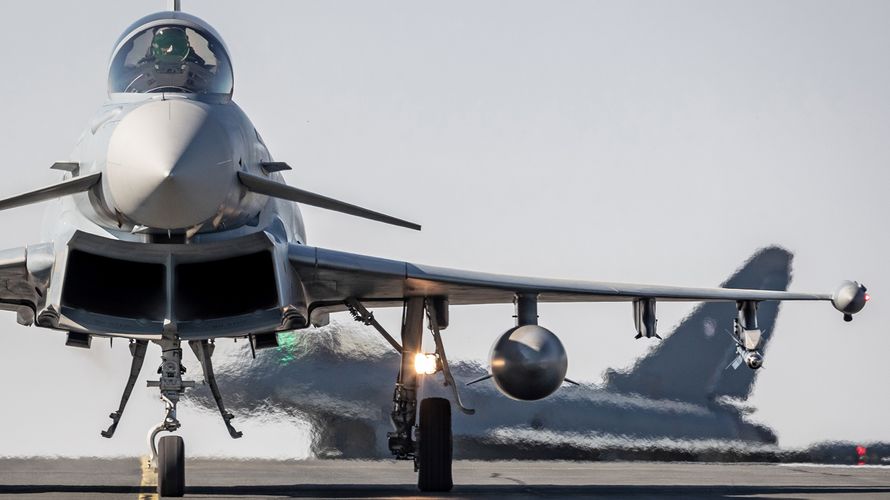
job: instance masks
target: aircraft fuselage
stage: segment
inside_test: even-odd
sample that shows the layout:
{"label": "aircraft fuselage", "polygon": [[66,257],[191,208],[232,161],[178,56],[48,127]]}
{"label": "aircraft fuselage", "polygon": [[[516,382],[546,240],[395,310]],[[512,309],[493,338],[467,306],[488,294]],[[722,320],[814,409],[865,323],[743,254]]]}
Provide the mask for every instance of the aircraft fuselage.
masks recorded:
{"label": "aircraft fuselage", "polygon": [[[305,230],[297,205],[249,192],[237,180],[238,171],[281,181],[280,173],[266,171],[260,166],[272,161],[268,150],[247,115],[231,100],[191,95],[161,93],[132,95],[116,94],[100,109],[81,136],[69,163],[78,169],[65,174],[66,178],[102,173],[100,190],[62,198],[50,204],[46,240],[52,242],[54,267],[50,292],[36,318],[39,326],[103,335],[155,338],[173,330],[185,339],[236,336],[307,326],[298,283],[293,283],[287,262],[288,243],[305,243]],[[124,285],[134,295],[126,299],[115,295]],[[109,263],[119,272],[107,272]]]}

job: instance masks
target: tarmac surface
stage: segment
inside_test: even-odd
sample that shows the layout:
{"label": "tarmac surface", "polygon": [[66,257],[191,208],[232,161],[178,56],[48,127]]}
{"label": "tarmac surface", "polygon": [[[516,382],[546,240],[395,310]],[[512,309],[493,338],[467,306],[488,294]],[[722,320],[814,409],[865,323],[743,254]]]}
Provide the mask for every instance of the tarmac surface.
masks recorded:
{"label": "tarmac surface", "polygon": [[[819,499],[823,498],[890,499],[890,467],[868,466],[861,467],[797,465],[611,462],[457,461],[454,465],[455,489],[441,498],[567,498],[728,498]],[[388,461],[291,461],[190,459],[187,463],[187,497],[236,499],[257,498],[383,498],[438,497],[418,494],[411,463]],[[155,499],[156,477],[135,459],[0,459],[0,498],[79,499]]]}

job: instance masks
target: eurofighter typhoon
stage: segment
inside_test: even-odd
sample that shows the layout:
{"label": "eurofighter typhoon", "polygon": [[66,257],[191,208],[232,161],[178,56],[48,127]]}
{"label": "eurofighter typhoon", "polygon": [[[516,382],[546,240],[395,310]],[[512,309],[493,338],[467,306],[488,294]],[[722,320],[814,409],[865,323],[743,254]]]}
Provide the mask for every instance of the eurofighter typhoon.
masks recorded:
{"label": "eurofighter typhoon", "polygon": [[[864,285],[846,281],[833,293],[805,293],[752,289],[700,288],[529,278],[433,267],[308,246],[298,202],[415,230],[420,225],[285,184],[281,172],[291,167],[273,158],[250,120],[232,100],[234,75],[228,51],[219,34],[203,20],[180,11],[178,0],[172,0],[168,10],[138,19],[114,45],[108,70],[108,100],[90,121],[70,158],[51,166],[61,173],[61,182],[0,201],[0,210],[51,200],[47,241],[0,252],[0,307],[17,312],[18,323],[66,332],[68,346],[89,347],[93,337],[129,338],[133,364],[118,408],[103,436],[112,438],[140,371],[150,341],[161,347],[159,377],[148,385],[158,390],[166,409],[162,420],[149,434],[151,464],[157,469],[159,494],[180,497],[185,491],[184,444],[178,435],[177,402],[195,382],[183,380],[182,360],[184,343],[195,353],[231,438],[241,437],[223,403],[211,362],[216,338],[249,338],[254,350],[277,345],[277,333],[323,326],[332,312],[347,311],[382,334],[400,355],[392,395],[387,447],[395,458],[413,462],[421,491],[449,491],[452,487],[451,400],[440,396],[418,400],[420,375],[441,372],[456,405],[467,414],[473,411],[461,404],[440,333],[447,327],[451,305],[512,303],[516,306],[515,324],[494,340],[488,377],[505,396],[522,401],[540,400],[554,393],[566,380],[567,354],[557,335],[538,324],[538,302],[628,302],[639,337],[656,337],[656,304],[660,301],[728,302],[735,305],[733,316],[737,361],[755,370],[762,363],[758,305],[783,300],[830,302],[849,321],[869,300]],[[399,338],[392,337],[368,309],[399,306],[403,311]],[[434,353],[421,352],[421,339],[427,323],[436,347]]]}

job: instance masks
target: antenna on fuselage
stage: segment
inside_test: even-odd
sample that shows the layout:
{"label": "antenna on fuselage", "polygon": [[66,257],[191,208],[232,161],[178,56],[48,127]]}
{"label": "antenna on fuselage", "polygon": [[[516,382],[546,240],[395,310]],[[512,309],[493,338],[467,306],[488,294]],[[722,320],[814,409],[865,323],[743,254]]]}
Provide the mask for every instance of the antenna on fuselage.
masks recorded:
{"label": "antenna on fuselage", "polygon": [[177,11],[175,12],[181,11],[181,0],[169,0],[167,1],[168,5],[168,11]]}

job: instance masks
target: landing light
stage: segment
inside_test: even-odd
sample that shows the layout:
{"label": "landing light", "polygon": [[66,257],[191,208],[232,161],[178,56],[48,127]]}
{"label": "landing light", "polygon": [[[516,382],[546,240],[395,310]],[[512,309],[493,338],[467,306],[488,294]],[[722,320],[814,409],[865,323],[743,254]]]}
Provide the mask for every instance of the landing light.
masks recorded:
{"label": "landing light", "polygon": [[871,297],[867,292],[864,297],[864,299],[867,303],[871,298]]}
{"label": "landing light", "polygon": [[415,369],[418,374],[428,375],[435,374],[438,370],[438,358],[436,354],[418,353],[415,356]]}

